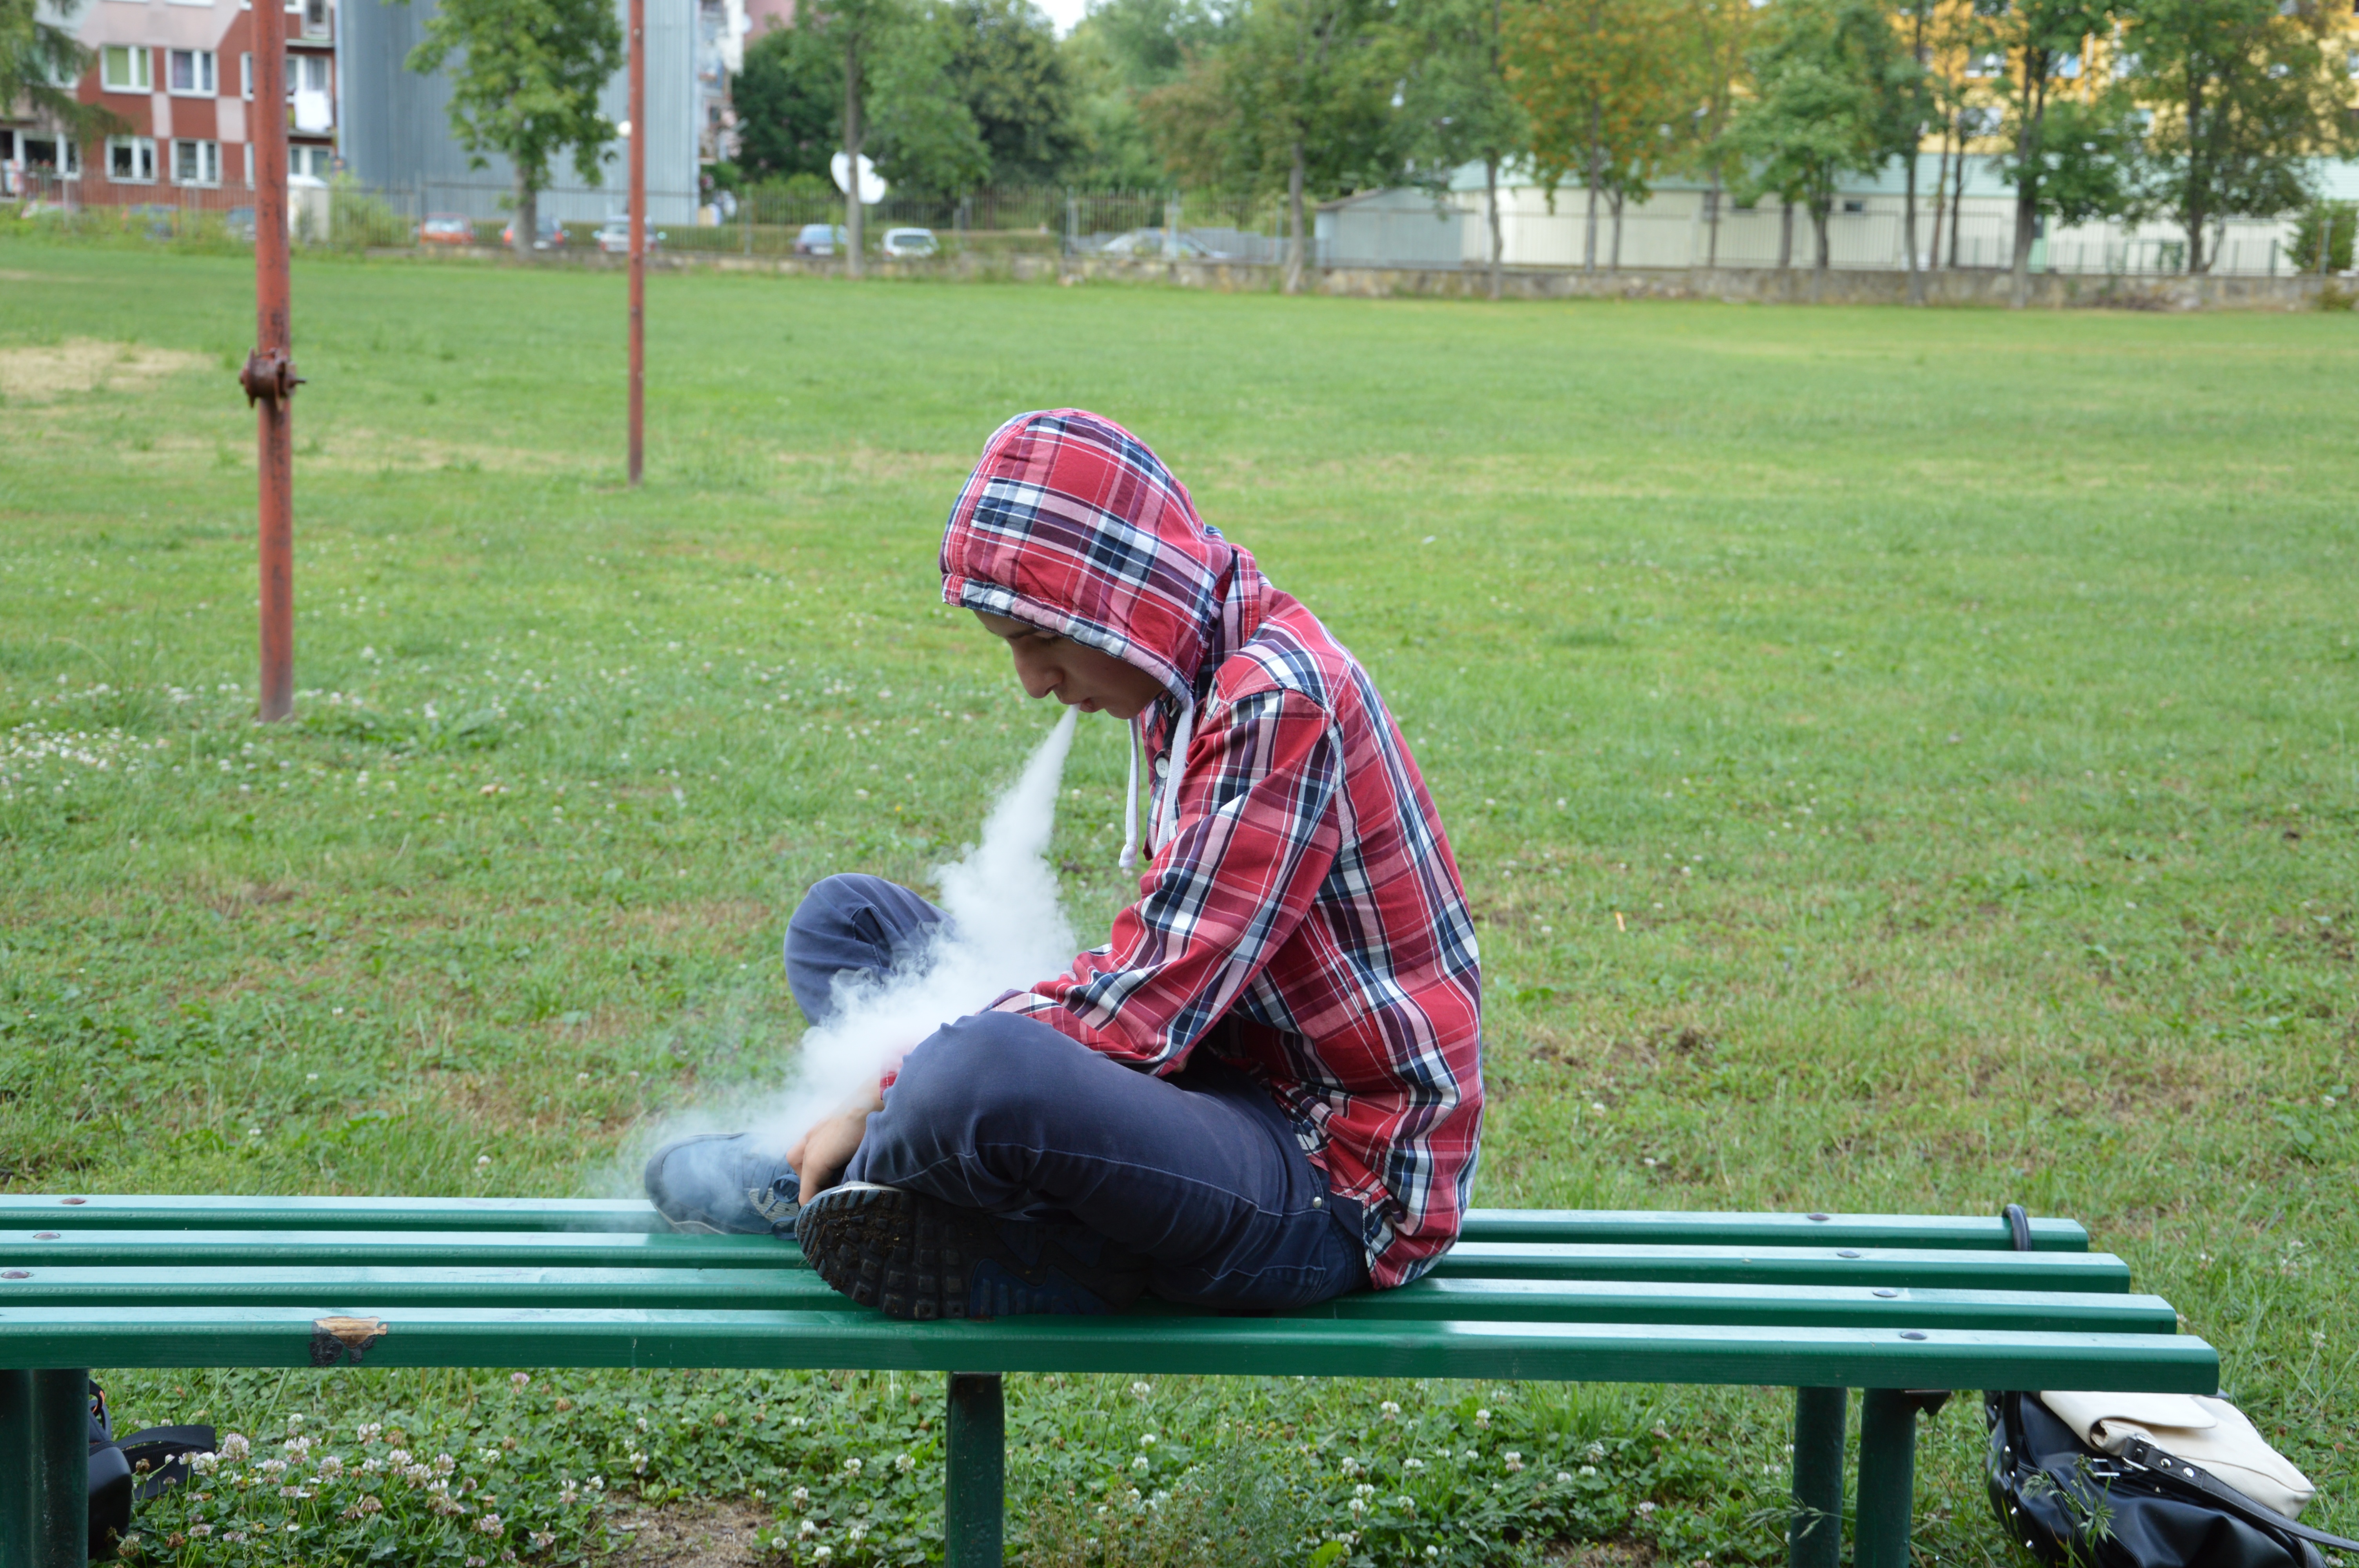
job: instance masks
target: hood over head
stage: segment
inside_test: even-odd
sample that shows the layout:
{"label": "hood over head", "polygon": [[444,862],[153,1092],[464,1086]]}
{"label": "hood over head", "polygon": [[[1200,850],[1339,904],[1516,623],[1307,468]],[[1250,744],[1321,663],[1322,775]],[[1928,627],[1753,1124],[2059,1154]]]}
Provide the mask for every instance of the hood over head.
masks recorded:
{"label": "hood over head", "polygon": [[1252,557],[1201,520],[1185,488],[1145,444],[1114,422],[1082,410],[1067,409],[1020,414],[995,432],[950,515],[940,556],[945,602],[1034,624],[1112,655],[1158,678],[1179,716],[1191,710],[1220,662],[1252,636],[1260,624],[1265,584]]}

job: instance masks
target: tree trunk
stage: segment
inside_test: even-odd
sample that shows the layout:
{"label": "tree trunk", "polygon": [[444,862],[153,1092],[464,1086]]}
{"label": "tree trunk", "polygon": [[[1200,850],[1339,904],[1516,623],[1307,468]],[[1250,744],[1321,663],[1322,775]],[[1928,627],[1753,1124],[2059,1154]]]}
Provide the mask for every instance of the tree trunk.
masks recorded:
{"label": "tree trunk", "polygon": [[1951,242],[1948,264],[1951,270],[1957,270],[1961,250],[1961,237],[1963,186],[1965,182],[1966,154],[1962,126],[1959,132],[1957,155],[1952,170],[1952,192],[1951,205]]}
{"label": "tree trunk", "polygon": [[843,142],[848,166],[846,202],[846,276],[854,279],[862,278],[864,244],[864,209],[860,198],[859,163],[864,140],[864,130],[861,61],[856,38],[847,38],[845,52],[845,85]]}
{"label": "tree trunk", "polygon": [[1908,302],[1917,307],[1925,303],[1925,288],[1918,246],[1918,157],[1914,145],[1904,156],[1907,165],[1904,231],[1904,242],[1907,256]]}
{"label": "tree trunk", "polygon": [[1777,269],[1782,273],[1790,270],[1793,231],[1793,204],[1789,200],[1782,203]]}
{"label": "tree trunk", "polygon": [[1289,234],[1283,285],[1284,292],[1290,295],[1300,293],[1306,266],[1305,249],[1306,245],[1304,201],[1305,157],[1302,142],[1299,138],[1292,144],[1288,177]]}
{"label": "tree trunk", "polygon": [[1941,135],[1934,201],[1933,224],[1927,257],[1929,269],[1939,267],[1943,235],[1951,142],[1950,128],[1945,123]]}
{"label": "tree trunk", "polygon": [[2200,70],[2190,70],[2187,92],[2186,114],[2189,157],[2182,208],[2184,227],[2187,234],[2187,273],[2191,276],[2206,272],[2209,263],[2203,242],[2203,226],[2210,209],[2206,164],[2203,148],[2204,135],[2202,78]]}
{"label": "tree trunk", "polygon": [[1717,270],[1717,238],[1721,220],[1720,206],[1722,186],[1720,175],[1716,167],[1712,172],[1705,200],[1707,235],[1707,270]]}
{"label": "tree trunk", "polygon": [[1620,264],[1624,229],[1623,221],[1625,192],[1617,189],[1611,199],[1612,237],[1608,273],[1618,275]]}
{"label": "tree trunk", "polygon": [[1497,301],[1502,296],[1503,241],[1497,182],[1498,160],[1495,155],[1485,158],[1486,204],[1489,242],[1488,296],[1491,300]]}
{"label": "tree trunk", "polygon": [[528,261],[533,257],[533,242],[537,232],[537,190],[520,168],[516,173],[512,249],[517,259]]}
{"label": "tree trunk", "polygon": [[1814,232],[1816,260],[1811,280],[1811,299],[1814,304],[1822,298],[1824,282],[1830,265],[1830,235],[1832,200],[1812,202],[1809,208]]}
{"label": "tree trunk", "polygon": [[2018,166],[2021,170],[2017,189],[2015,234],[2013,238],[2011,308],[2021,309],[2027,308],[2029,292],[2029,259],[2041,209],[2038,176],[2030,171],[2038,167],[2037,156],[2044,116],[2045,50],[2027,50],[2023,68],[2028,76],[2037,67],[2040,73],[2035,81],[2027,83],[2027,96],[2033,106],[2018,136]]}
{"label": "tree trunk", "polygon": [[1597,234],[1597,189],[1603,153],[1595,135],[1602,116],[1602,106],[1593,103],[1593,131],[1584,178],[1586,203],[1583,271],[1593,275],[1596,269]]}

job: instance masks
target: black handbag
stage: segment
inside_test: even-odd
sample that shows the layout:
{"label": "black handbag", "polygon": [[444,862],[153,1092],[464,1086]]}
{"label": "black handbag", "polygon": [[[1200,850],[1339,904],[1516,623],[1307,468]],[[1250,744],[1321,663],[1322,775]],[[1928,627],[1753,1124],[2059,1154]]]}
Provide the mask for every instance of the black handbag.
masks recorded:
{"label": "black handbag", "polygon": [[2032,1393],[2003,1392],[1984,1396],[1988,1427],[1987,1485],[1993,1509],[2008,1537],[2045,1564],[2089,1568],[2323,1568],[2319,1544],[2359,1554],[2359,1542],[2310,1529],[2257,1504],[2208,1473],[2146,1443],[2133,1441],[2119,1457],[2089,1448]]}

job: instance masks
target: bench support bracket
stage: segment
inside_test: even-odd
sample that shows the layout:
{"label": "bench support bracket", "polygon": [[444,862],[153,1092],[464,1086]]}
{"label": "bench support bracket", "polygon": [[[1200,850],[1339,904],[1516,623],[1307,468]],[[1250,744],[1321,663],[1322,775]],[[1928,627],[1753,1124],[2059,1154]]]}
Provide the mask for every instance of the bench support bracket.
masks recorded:
{"label": "bench support bracket", "polygon": [[1788,1535],[1790,1568],[1836,1568],[1841,1560],[1844,1486],[1844,1445],[1848,1390],[1839,1388],[1798,1388],[1793,1433],[1792,1493],[1794,1507]]}
{"label": "bench support bracket", "polygon": [[0,1371],[0,1563],[34,1568],[84,1568],[89,1552],[88,1501],[89,1376],[83,1368]]}
{"label": "bench support bracket", "polygon": [[945,1568],[1001,1568],[1004,1552],[1005,1461],[1003,1379],[1000,1375],[950,1373],[946,1428]]}
{"label": "bench support bracket", "polygon": [[1919,1400],[1900,1390],[1866,1390],[1863,1394],[1859,1488],[1854,1548],[1855,1568],[1909,1568],[1916,1428]]}

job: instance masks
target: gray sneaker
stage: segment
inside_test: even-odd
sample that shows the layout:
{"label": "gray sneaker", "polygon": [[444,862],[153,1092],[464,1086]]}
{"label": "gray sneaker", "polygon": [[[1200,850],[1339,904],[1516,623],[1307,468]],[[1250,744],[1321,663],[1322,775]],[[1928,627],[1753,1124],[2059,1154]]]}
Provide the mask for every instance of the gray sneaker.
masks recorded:
{"label": "gray sneaker", "polygon": [[747,1133],[708,1133],[662,1145],[647,1161],[644,1178],[648,1198],[678,1232],[766,1235],[791,1232],[799,1213],[799,1177],[780,1155],[766,1151]]}

